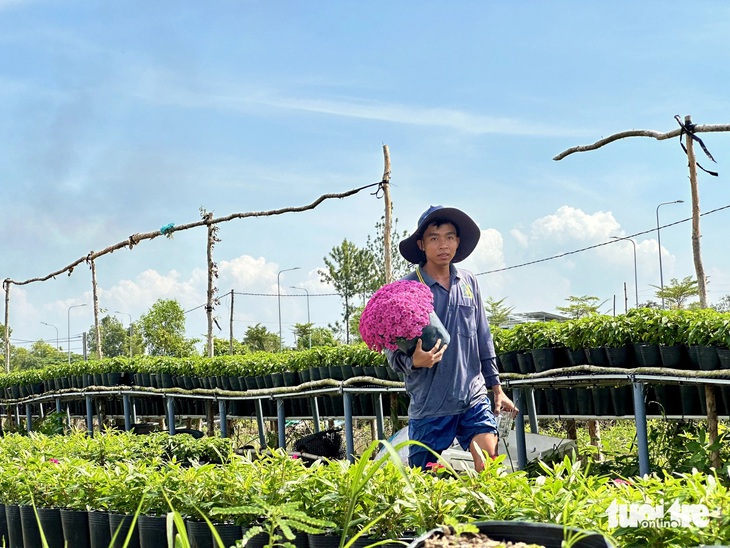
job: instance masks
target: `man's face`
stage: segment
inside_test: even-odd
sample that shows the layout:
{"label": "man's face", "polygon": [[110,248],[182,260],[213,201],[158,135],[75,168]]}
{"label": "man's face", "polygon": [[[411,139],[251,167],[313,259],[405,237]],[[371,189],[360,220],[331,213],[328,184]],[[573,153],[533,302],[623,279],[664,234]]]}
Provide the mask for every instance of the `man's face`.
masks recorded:
{"label": "man's face", "polygon": [[425,229],[422,239],[417,242],[420,249],[425,253],[427,262],[430,262],[438,266],[442,266],[450,264],[458,248],[459,240],[455,226],[451,223],[446,222],[437,227],[432,224]]}

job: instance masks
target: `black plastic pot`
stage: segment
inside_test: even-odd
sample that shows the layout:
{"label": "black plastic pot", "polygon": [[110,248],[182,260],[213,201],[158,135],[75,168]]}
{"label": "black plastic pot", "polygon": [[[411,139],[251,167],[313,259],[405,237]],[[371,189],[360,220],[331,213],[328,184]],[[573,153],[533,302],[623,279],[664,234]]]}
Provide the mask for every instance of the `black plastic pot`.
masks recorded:
{"label": "black plastic pot", "polygon": [[3,503],[0,507],[0,545],[6,545],[7,547],[8,537],[7,525],[5,505]]}
{"label": "black plastic pot", "polygon": [[5,510],[7,529],[7,548],[23,548],[22,526],[19,505],[6,505]]}
{"label": "black plastic pot", "polygon": [[139,540],[140,548],[155,548],[167,546],[167,539],[166,524],[167,520],[166,516],[160,516],[138,515],[137,527],[139,535]]}
{"label": "black plastic pot", "polygon": [[621,346],[619,347],[606,347],[605,349],[609,365],[612,367],[621,368],[627,368],[631,366],[630,359],[630,355],[627,346]]}
{"label": "black plastic pot", "polygon": [[531,350],[535,371],[540,372],[547,371],[555,367],[555,362],[556,348],[535,348]]}
{"label": "black plastic pot", "polygon": [[[473,523],[478,527],[480,533],[487,535],[490,539],[503,542],[523,542],[527,544],[535,544],[542,545],[548,548],[561,548],[563,541],[567,541],[572,537],[582,537],[570,546],[574,548],[613,548],[613,544],[601,534],[550,523],[548,524],[530,522],[510,521],[486,521]],[[452,530],[439,528],[428,532],[416,538],[409,544],[407,548],[423,548],[427,539],[443,536],[445,534],[452,534]]]}
{"label": "black plastic pot", "polygon": [[662,367],[676,369],[683,369],[683,349],[681,345],[660,345],[659,349]]}
{"label": "black plastic pot", "polygon": [[613,414],[613,406],[612,402],[611,389],[606,387],[597,387],[590,389],[593,396],[593,401],[594,413],[599,416],[608,416]]}
{"label": "black plastic pot", "polygon": [[[109,544],[110,548],[140,548],[139,533],[135,524],[133,529],[132,529],[133,515],[125,514],[109,513],[109,525],[110,535],[114,538],[115,531],[119,531],[114,540],[113,544]],[[125,544],[130,528],[132,533],[128,544]]]}
{"label": "black plastic pot", "polygon": [[526,375],[530,374],[535,373],[535,367],[533,358],[532,353],[528,351],[529,352],[518,352],[517,356],[520,373]]}
{"label": "black plastic pot", "polygon": [[69,547],[90,548],[90,540],[88,520],[88,512],[79,510],[61,509],[60,512],[64,539]]}
{"label": "black plastic pot", "polygon": [[109,512],[89,512],[89,543],[92,548],[109,548],[109,543],[111,545],[112,537],[109,533]]}
{"label": "black plastic pot", "polygon": [[[242,539],[243,535],[241,526],[232,524],[225,524],[222,523],[218,524],[214,524],[215,531],[217,532],[223,543],[223,545],[227,547],[234,546],[238,540]],[[214,546],[218,545],[214,541]]]}
{"label": "black plastic pot", "polygon": [[500,353],[498,356],[498,360],[503,372],[508,373],[519,373],[519,365],[517,361],[517,350]]}
{"label": "black plastic pot", "polygon": [[422,347],[424,351],[431,351],[440,338],[442,346],[450,343],[450,336],[448,332],[441,321],[435,313],[431,312],[429,316],[430,324],[424,327],[420,336],[413,339],[404,339],[400,338],[396,339],[396,344],[398,348],[409,356],[412,355],[416,347],[419,337],[422,342]]}
{"label": "black plastic pot", "polygon": [[23,546],[28,547],[38,547],[42,546],[38,523],[33,506],[22,505],[20,508],[20,516],[22,528],[22,536]]}
{"label": "black plastic pot", "polygon": [[64,537],[60,513],[60,509],[56,508],[37,508],[40,527],[46,539],[49,548],[64,548]]}
{"label": "black plastic pot", "polygon": [[210,531],[210,528],[205,521],[199,521],[187,520],[185,523],[185,531],[188,536],[188,540],[190,544],[190,548],[213,548],[213,536]]}

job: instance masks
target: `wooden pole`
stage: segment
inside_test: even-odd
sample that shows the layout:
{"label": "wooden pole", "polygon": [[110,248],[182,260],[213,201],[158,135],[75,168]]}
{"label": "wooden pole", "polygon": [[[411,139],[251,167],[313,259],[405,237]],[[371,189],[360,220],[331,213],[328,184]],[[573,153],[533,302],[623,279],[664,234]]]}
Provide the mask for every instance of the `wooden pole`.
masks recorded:
{"label": "wooden pole", "polygon": [[[692,246],[694,263],[698,287],[700,306],[703,309],[707,308],[706,279],[701,254],[700,208],[697,175],[697,166],[693,146],[693,139],[688,134],[686,143],[691,191],[692,211]],[[709,444],[715,444],[718,436],[718,423],[715,390],[713,385],[705,385],[705,394]],[[719,470],[721,464],[719,451],[713,450],[710,455],[712,466]],[[691,115],[685,115],[685,127],[691,127]]]}
{"label": "wooden pole", "polygon": [[232,355],[234,354],[234,293],[233,288],[230,292],[230,308],[229,331],[229,354]]}
{"label": "wooden pole", "polygon": [[5,370],[8,374],[10,370],[10,356],[9,333],[9,300],[10,282],[7,278],[3,283],[3,287],[5,291],[5,301],[4,324],[4,346]]}
{"label": "wooden pole", "polygon": [[386,284],[392,282],[392,266],[391,243],[391,219],[392,207],[390,195],[390,189],[389,185],[391,172],[390,158],[388,144],[383,145],[384,163],[384,170],[382,184],[385,205],[384,228],[384,257],[385,279]]}
{"label": "wooden pole", "polygon": [[[694,262],[699,293],[700,308],[707,308],[706,281],[701,257],[700,230],[700,211],[696,161],[693,146],[693,139],[688,135],[686,144],[689,169],[689,176],[691,188],[692,212],[692,246]],[[685,116],[685,126],[691,127],[691,115]]]}
{"label": "wooden pole", "polygon": [[90,262],[92,281],[93,305],[94,313],[96,349],[96,353],[97,359],[102,359],[103,356],[102,351],[102,346],[101,331],[99,317],[99,310],[98,291],[96,273],[95,260],[91,258]]}
{"label": "wooden pole", "polygon": [[213,218],[213,213],[204,213],[203,216],[206,222],[208,231],[207,248],[207,272],[208,270],[206,311],[207,319],[207,357],[214,357],[213,329],[214,293],[215,295],[214,279],[216,276],[216,267],[213,261],[213,247],[216,240],[215,234],[216,226],[210,222]]}
{"label": "wooden pole", "polygon": [[602,445],[601,440],[600,427],[599,422],[595,419],[591,419],[587,421],[588,433],[589,431],[590,444],[597,448],[596,460],[601,463],[604,459],[602,452]]}

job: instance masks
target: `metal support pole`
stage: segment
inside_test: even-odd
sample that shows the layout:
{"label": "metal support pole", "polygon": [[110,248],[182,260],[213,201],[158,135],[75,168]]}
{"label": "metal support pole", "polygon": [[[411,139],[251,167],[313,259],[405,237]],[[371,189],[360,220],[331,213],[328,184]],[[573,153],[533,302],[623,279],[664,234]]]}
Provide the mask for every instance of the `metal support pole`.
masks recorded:
{"label": "metal support pole", "polygon": [[258,431],[259,435],[260,449],[262,450],[267,447],[265,433],[265,426],[263,416],[263,408],[261,399],[256,399],[255,403]]}
{"label": "metal support pole", "polygon": [[220,434],[222,438],[228,438],[227,411],[227,402],[224,400],[219,400],[218,405],[219,405],[220,427],[221,434]]}
{"label": "metal support pole", "polygon": [[132,398],[131,400],[132,404],[132,424],[136,424],[138,422],[137,417],[137,412],[136,399]]}
{"label": "metal support pole", "polygon": [[644,384],[637,382],[633,382],[633,394],[634,412],[637,436],[637,440],[639,463],[639,472],[642,477],[650,473],[650,468],[646,416],[646,412],[644,402]]}
{"label": "metal support pole", "polygon": [[91,396],[85,396],[86,404],[86,409],[87,431],[90,437],[93,437],[93,400]]}
{"label": "metal support pole", "polygon": [[378,393],[376,396],[375,401],[376,424],[377,433],[378,439],[385,439],[384,430],[384,415],[382,397],[382,393]]}
{"label": "metal support pole", "polygon": [[174,398],[169,396],[165,396],[166,401],[168,428],[168,433],[171,435],[175,435],[176,430],[175,425]]}
{"label": "metal support pole", "polygon": [[278,437],[278,447],[286,450],[286,434],[285,430],[286,424],[284,404],[284,400],[281,398],[275,400],[276,402],[277,415]]}
{"label": "metal support pole", "polygon": [[32,430],[32,408],[31,404],[27,403],[26,405],[25,403],[26,421],[26,429],[29,434]]}
{"label": "metal support pole", "polygon": [[524,408],[525,400],[525,395],[523,389],[514,389],[515,403],[520,410],[515,419],[515,434],[517,454],[517,461],[518,469],[523,470],[526,468],[527,462],[527,458],[525,434]]}
{"label": "metal support pole", "polygon": [[61,401],[60,398],[55,398],[55,409],[56,413],[62,413]]}
{"label": "metal support pole", "polygon": [[122,395],[125,431],[129,432],[132,428],[132,425],[130,411],[130,397],[127,393]]}
{"label": "metal support pole", "polygon": [[320,418],[318,405],[318,401],[317,397],[310,398],[313,415],[313,419],[314,425],[313,424],[314,432],[316,433],[320,432]]}
{"label": "metal support pole", "polygon": [[352,464],[355,458],[354,451],[353,425],[352,404],[352,393],[345,391],[343,394],[343,400],[345,424],[346,448],[346,457]]}
{"label": "metal support pole", "polygon": [[537,421],[535,400],[534,395],[534,388],[525,388],[526,393],[527,405],[531,433],[535,434],[539,434],[539,430]]}

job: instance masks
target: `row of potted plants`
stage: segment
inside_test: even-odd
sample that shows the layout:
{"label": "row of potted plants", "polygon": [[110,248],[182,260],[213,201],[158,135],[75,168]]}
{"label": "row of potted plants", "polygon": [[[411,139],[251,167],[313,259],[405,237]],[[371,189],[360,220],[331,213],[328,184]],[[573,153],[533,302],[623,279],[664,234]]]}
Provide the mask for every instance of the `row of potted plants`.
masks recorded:
{"label": "row of potted plants", "polygon": [[275,353],[261,352],[228,356],[179,358],[154,356],[120,357],[50,366],[42,369],[11,372],[0,376],[0,397],[15,399],[46,391],[95,386],[115,386],[121,384],[160,388],[215,389],[242,391],[297,385],[304,382],[326,378],[341,380],[354,376],[369,376],[394,381],[401,380],[386,364],[384,355],[370,350],[363,344],[331,347],[318,347],[306,350]]}
{"label": "row of potted plants", "polygon": [[[66,437],[6,436],[0,444],[0,503],[12,511],[18,506],[86,513],[87,522],[101,516],[163,516],[173,509],[189,523],[207,520],[240,528],[234,534],[243,536],[245,530],[281,534],[283,523],[299,532],[321,532],[344,539],[361,535],[371,543],[377,540],[411,538],[440,525],[489,520],[517,520],[557,524],[605,533],[622,545],[696,545],[730,540],[730,521],[726,510],[730,507],[730,493],[721,480],[698,472],[661,478],[647,477],[615,482],[608,477],[589,474],[588,469],[567,459],[552,466],[544,465],[540,473],[532,477],[523,472],[507,473],[499,458],[481,474],[452,472],[447,466],[424,471],[404,467],[398,458],[382,461],[373,458],[377,441],[353,465],[346,461],[322,461],[310,466],[280,451],[250,459],[222,452],[220,464],[183,464],[160,453],[159,434],[144,442],[130,434],[108,432],[92,439],[78,433]],[[702,504],[711,510],[709,524],[691,523],[683,528],[622,528],[608,522],[611,504],[643,503],[650,500]]]}
{"label": "row of potted plants", "polygon": [[[540,362],[544,349],[549,349],[548,357],[556,356],[559,366],[587,364],[620,367],[634,366],[709,369],[730,368],[730,314],[709,310],[676,310],[634,309],[625,314],[616,316],[594,315],[563,322],[552,321],[520,324],[509,329],[493,328],[495,348],[506,372],[530,373],[551,368],[556,364]],[[529,352],[535,361],[533,368],[527,362],[515,370],[511,358]],[[552,349],[561,350],[557,354]]]}

